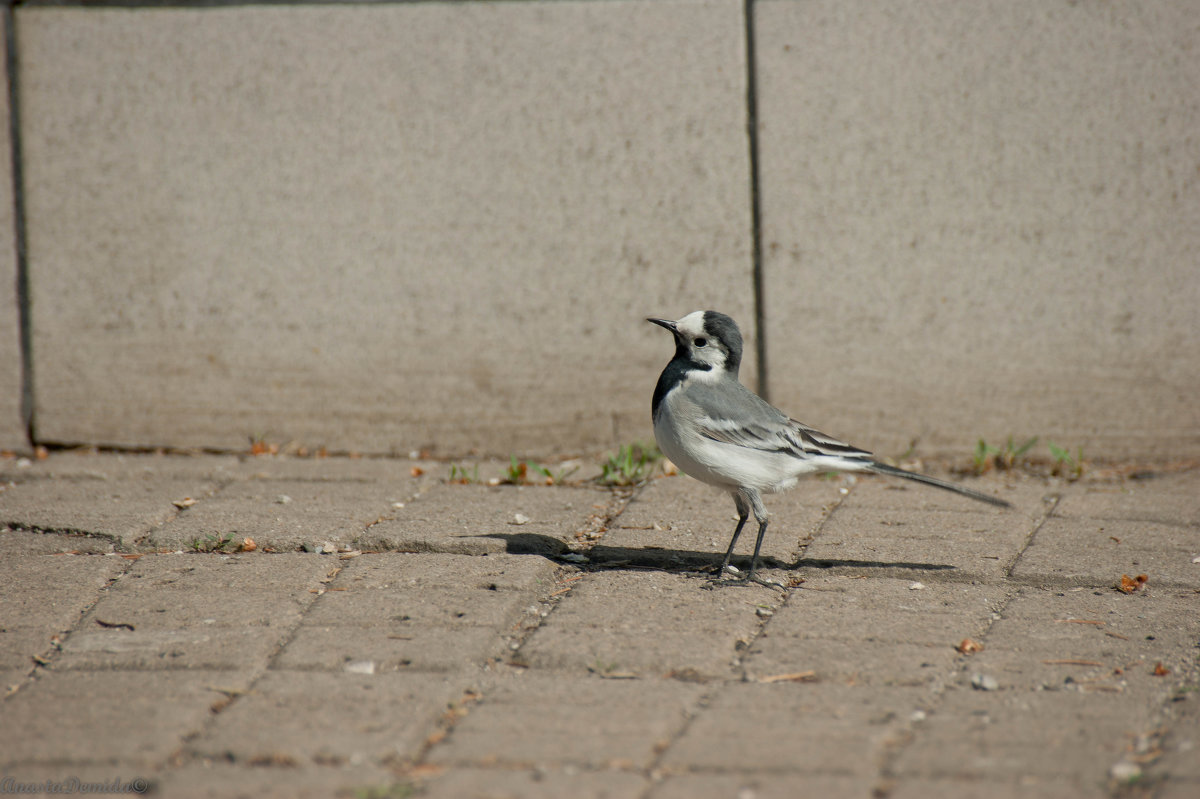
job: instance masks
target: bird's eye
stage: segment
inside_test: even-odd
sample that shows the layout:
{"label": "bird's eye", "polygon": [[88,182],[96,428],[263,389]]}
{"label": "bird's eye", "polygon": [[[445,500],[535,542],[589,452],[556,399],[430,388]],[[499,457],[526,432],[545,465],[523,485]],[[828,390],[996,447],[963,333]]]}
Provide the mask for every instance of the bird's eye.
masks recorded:
{"label": "bird's eye", "polygon": [[703,348],[707,346],[707,340],[702,337],[694,339],[694,345],[698,348]]}

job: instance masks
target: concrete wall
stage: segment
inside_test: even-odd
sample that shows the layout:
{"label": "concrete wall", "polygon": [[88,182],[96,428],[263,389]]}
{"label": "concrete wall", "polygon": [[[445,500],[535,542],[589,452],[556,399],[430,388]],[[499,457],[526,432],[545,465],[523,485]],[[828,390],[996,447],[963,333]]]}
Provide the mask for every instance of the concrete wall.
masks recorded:
{"label": "concrete wall", "polygon": [[913,438],[932,450],[960,448],[982,435],[996,444],[1009,435],[1041,435],[1096,457],[1200,455],[1200,18],[1189,2],[852,2],[756,3],[770,375],[775,399],[837,432],[864,438],[883,451],[903,451]]}
{"label": "concrete wall", "polygon": [[[1200,457],[1200,258],[1200,32],[1188,2],[1088,4],[1035,0],[959,3],[757,0],[750,50],[742,0],[540,2],[118,8],[25,5],[15,10],[38,439],[51,442],[244,448],[249,436],[362,452],[553,453],[589,451],[649,435],[648,397],[671,344],[641,318],[715,306],[739,318],[753,352],[755,308],[747,58],[755,55],[765,328],[771,399],[798,418],[878,451],[968,452],[977,437],[1039,434],[1099,457]],[[0,291],[0,437],[11,398],[15,299]],[[756,384],[753,357],[742,377]]]}

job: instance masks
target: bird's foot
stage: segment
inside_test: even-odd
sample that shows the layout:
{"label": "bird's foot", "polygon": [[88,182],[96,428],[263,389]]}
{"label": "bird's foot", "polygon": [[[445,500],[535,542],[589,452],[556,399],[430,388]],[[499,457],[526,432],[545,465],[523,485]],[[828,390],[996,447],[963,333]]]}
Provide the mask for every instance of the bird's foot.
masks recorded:
{"label": "bird's foot", "polygon": [[722,574],[729,573],[734,576],[715,576],[703,587],[710,590],[720,586],[745,586],[752,583],[779,590],[787,590],[783,584],[760,576],[752,571],[744,575],[736,567],[726,566]]}

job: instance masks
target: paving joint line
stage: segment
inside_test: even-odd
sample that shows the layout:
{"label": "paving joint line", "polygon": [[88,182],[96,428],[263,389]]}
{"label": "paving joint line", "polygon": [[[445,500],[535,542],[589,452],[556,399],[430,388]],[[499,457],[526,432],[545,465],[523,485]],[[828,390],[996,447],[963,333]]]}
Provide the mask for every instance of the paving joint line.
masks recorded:
{"label": "paving joint line", "polygon": [[[152,554],[157,553],[158,549],[148,549],[150,536],[157,531],[161,531],[176,521],[188,511],[189,507],[180,507],[173,504],[173,510],[168,518],[161,523],[143,528],[127,545],[120,537],[116,538],[116,545],[127,552],[134,553]],[[205,478],[209,485],[202,496],[198,498],[189,497],[186,499],[208,500],[214,498],[235,481],[233,478],[223,481],[216,478]]]}
{"label": "paving joint line", "polygon": [[[554,582],[536,596],[535,601],[546,609],[544,613],[538,612],[536,624],[525,626],[520,620],[514,636],[503,630],[498,633],[506,642],[506,658],[489,663],[490,657],[475,665],[485,669],[498,665],[513,669],[528,670],[529,666],[520,660],[521,649],[533,634],[539,630],[562,602],[574,589],[576,584],[587,577],[587,572],[569,567],[558,566]],[[419,750],[411,758],[382,764],[402,776],[408,776],[432,765],[428,761],[432,753],[450,738],[454,729],[467,714],[466,710],[469,706],[488,703],[487,691],[476,681],[464,688],[460,697],[441,713],[433,725],[432,731],[425,737]],[[463,673],[464,680],[470,675]]]}
{"label": "paving joint line", "polygon": [[1053,492],[1043,496],[1043,513],[1037,518],[1024,539],[1016,554],[1005,568],[1003,574],[1006,579],[1011,579],[1018,563],[1031,545],[1046,522],[1053,516],[1055,511],[1064,498],[1064,492]]}
{"label": "paving joint line", "polygon": [[[189,745],[203,735],[206,730],[216,723],[216,719],[244,696],[254,693],[255,687],[265,677],[284,650],[295,638],[306,617],[326,591],[318,589],[303,606],[294,624],[283,633],[276,645],[266,656],[259,666],[248,671],[244,688],[233,694],[226,693],[224,700],[217,699],[209,708],[210,712],[199,726],[182,734],[180,738],[180,745],[158,766],[164,770],[181,767],[188,762],[199,762],[206,758],[201,753],[189,750]],[[344,562],[338,561],[318,582],[326,586],[348,567]],[[212,556],[217,553],[196,553]]]}
{"label": "paving joint line", "polygon": [[[999,580],[972,581],[982,585],[1002,587],[1005,592],[1003,600],[994,606],[988,620],[977,634],[979,642],[986,644],[988,637],[1011,603],[1021,592],[1021,588],[1011,580],[1012,572],[1024,551],[1030,546],[1037,532],[1051,515],[1063,497],[1060,493],[1043,498],[1052,500],[1044,506],[1042,514],[1035,520],[1014,557],[1007,566]],[[895,768],[899,760],[921,737],[924,728],[910,717],[897,726],[897,735],[891,745],[884,745],[876,775],[881,789],[901,779]],[[926,693],[929,714],[936,714],[951,684],[959,684],[970,670],[970,655],[962,654],[957,658],[953,669],[946,678],[928,686]]]}
{"label": "paving joint line", "polygon": [[[662,763],[668,753],[685,735],[702,713],[706,712],[715,698],[730,685],[750,682],[745,663],[746,658],[753,654],[753,648],[777,613],[786,605],[797,587],[780,586],[783,592],[778,593],[772,588],[764,598],[773,600],[769,604],[770,614],[759,614],[755,631],[748,640],[739,639],[735,644],[735,652],[729,663],[731,677],[713,680],[713,686],[698,697],[692,707],[685,711],[685,718],[673,733],[668,736],[665,745],[656,748],[654,756],[641,772],[649,782],[640,799],[646,799],[663,776]],[[729,591],[761,589],[757,584],[725,586],[715,589]]]}
{"label": "paving joint line", "polygon": [[109,591],[113,585],[129,573],[138,559],[125,559],[126,563],[121,570],[107,579],[104,585],[95,592],[92,599],[80,610],[77,618],[69,628],[60,635],[56,635],[58,641],[53,641],[43,654],[33,656],[34,664],[24,675],[21,682],[7,691],[0,701],[6,701],[32,683],[41,678],[43,672],[49,670],[62,652],[64,644],[75,634],[81,631],[84,620]]}

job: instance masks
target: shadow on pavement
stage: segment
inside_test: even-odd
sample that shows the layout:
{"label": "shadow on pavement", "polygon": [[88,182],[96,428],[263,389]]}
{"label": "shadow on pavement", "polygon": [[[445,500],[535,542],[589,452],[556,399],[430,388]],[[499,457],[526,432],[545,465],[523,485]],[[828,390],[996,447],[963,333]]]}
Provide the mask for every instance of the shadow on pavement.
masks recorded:
{"label": "shadow on pavement", "polygon": [[[691,572],[702,570],[715,571],[724,552],[702,552],[661,548],[635,548],[615,547],[598,544],[584,553],[588,561],[587,566],[593,569],[654,569],[674,573]],[[831,569],[846,568],[866,568],[905,571],[947,571],[956,568],[948,564],[802,558],[790,563],[764,555],[760,562],[764,568],[791,570],[803,568]],[[507,534],[498,533],[481,536],[505,541],[508,553],[541,555],[553,559],[567,552],[568,548],[560,539],[537,534]],[[732,562],[740,568],[749,566],[749,554],[735,554]]]}

